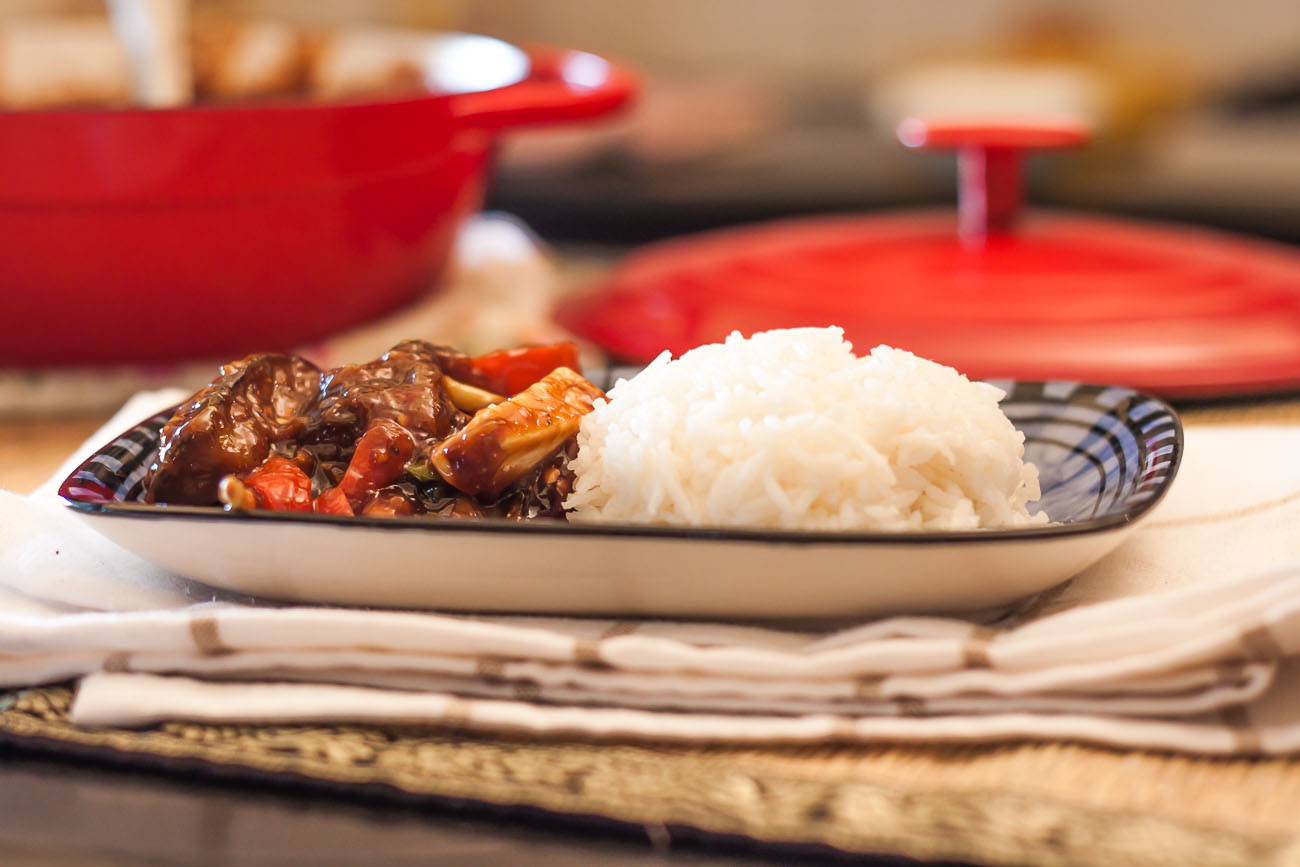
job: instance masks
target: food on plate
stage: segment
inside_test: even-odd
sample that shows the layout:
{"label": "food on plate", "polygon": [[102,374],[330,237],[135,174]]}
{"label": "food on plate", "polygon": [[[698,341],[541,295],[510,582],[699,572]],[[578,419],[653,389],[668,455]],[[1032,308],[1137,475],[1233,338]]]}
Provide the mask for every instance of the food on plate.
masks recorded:
{"label": "food on plate", "polygon": [[277,354],[259,354],[223,366],[219,376],[184,403],[161,430],[158,460],[150,472],[148,495],[152,502],[202,504],[216,502],[218,485],[224,476],[250,473],[270,456],[273,445],[294,439],[304,428],[307,415],[317,403],[321,371],[305,360]]}
{"label": "food on plate", "polygon": [[592,410],[595,400],[603,398],[603,392],[569,368],[561,367],[509,400],[492,405],[477,413],[458,434],[439,443],[429,452],[427,463],[444,479],[460,490],[473,494],[498,493],[517,480],[546,455],[555,451],[576,434],[581,417]]}
{"label": "food on plate", "polygon": [[735,332],[723,343],[699,347],[674,360],[665,352],[631,380],[621,380],[581,423],[573,462],[574,488],[564,504],[572,521],[808,530],[965,530],[1047,523],[1045,513],[1030,514],[1026,504],[1039,497],[1038,469],[1023,460],[1023,438],[997,405],[1004,394],[992,385],[970,381],[955,370],[885,345],[857,358],[839,328],[807,328],[761,332],[747,339]]}
{"label": "food on plate", "polygon": [[457,517],[566,518],[574,521],[794,530],[968,530],[1047,523],[1047,515],[1027,508],[1039,495],[1038,470],[1024,459],[1024,439],[999,408],[1002,391],[968,379],[953,369],[883,345],[858,358],[838,328],[806,328],[765,332],[695,349],[674,360],[665,353],[630,380],[620,380],[608,396],[577,372],[577,349],[570,343],[496,351],[475,357],[421,340],[403,341],[375,360],[325,371],[294,355],[258,354],[224,365],[219,376],[180,406],[165,424],[145,486],[146,502],[344,515]]}
{"label": "food on plate", "polygon": [[[311,511],[335,515],[534,518],[562,516],[562,501],[572,487],[567,466],[580,419],[604,393],[577,373],[577,350],[572,344],[529,347],[474,358],[449,348],[416,340],[400,342],[377,360],[323,371],[305,359],[266,352],[224,365],[219,376],[180,406],[161,430],[158,452],[145,483],[144,500],[158,504],[222,505],[231,510]],[[522,387],[512,397],[492,390],[502,385]]]}

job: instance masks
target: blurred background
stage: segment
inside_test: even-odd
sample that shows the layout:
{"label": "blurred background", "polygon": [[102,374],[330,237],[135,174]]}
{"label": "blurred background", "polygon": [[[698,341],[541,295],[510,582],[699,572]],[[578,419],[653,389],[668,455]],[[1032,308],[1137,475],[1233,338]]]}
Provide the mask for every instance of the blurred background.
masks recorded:
{"label": "blurred background", "polygon": [[[1095,146],[1071,158],[1040,160],[1034,193],[1038,202],[1188,220],[1300,241],[1300,4],[1286,0],[1177,0],[1076,2],[812,0],[672,0],[651,4],[604,4],[591,0],[497,0],[465,4],[464,25],[513,38],[567,42],[627,58],[647,72],[650,92],[621,145],[593,151],[563,179],[547,171],[545,137],[518,140],[497,192],[502,204],[541,224],[569,185],[569,209],[552,217],[556,232],[621,232],[632,238],[699,225],[802,211],[854,209],[953,200],[952,158],[905,154],[892,136],[897,120],[908,113],[999,112],[1090,117],[1099,133]],[[609,213],[599,213],[610,200],[620,204]]]}
{"label": "blurred background", "polygon": [[[1038,203],[1194,222],[1300,242],[1300,5],[1293,0],[1147,0],[1094,0],[1090,2],[823,0],[670,0],[637,4],[568,0],[197,0],[196,7],[312,25],[385,24],[478,31],[518,42],[541,42],[583,48],[628,61],[644,73],[648,90],[634,113],[610,124],[514,135],[505,147],[489,205],[516,213],[548,239],[635,242],[721,224],[804,212],[857,210],[953,200],[952,158],[906,153],[893,138],[894,124],[905,113],[957,111],[1086,116],[1098,130],[1095,145],[1074,155],[1039,160],[1033,168],[1032,195]],[[1,15],[104,14],[98,0],[0,0]]]}
{"label": "blurred background", "polygon": [[[650,4],[594,0],[191,0],[191,42],[198,99],[274,99],[301,92],[332,97],[300,69],[328,56],[310,34],[409,34],[413,29],[481,32],[513,42],[584,49],[627,63],[643,77],[643,93],[630,112],[582,123],[509,132],[500,143],[485,206],[522,221],[475,222],[458,249],[442,295],[428,297],[386,319],[357,318],[355,332],[306,346],[323,335],[294,338],[294,345],[326,364],[373,355],[398,337],[422,333],[474,350],[556,337],[550,312],[558,299],[595,286],[638,244],[711,228],[813,213],[871,212],[955,202],[957,169],[951,153],[908,151],[898,143],[894,129],[904,116],[976,115],[1085,119],[1095,132],[1088,147],[1032,158],[1026,171],[1030,204],[1199,225],[1300,244],[1300,4],[1293,0],[1055,0],[801,0],[659,0]],[[125,49],[108,24],[109,6],[185,10],[183,0],[0,0],[0,110],[131,104]],[[107,409],[138,388],[206,380],[212,355],[143,366],[130,340],[120,353],[50,365],[13,354],[0,368],[0,416]],[[220,94],[202,71],[218,55],[268,61],[261,92]],[[216,28],[199,41],[198,21],[241,22],[244,54],[230,50],[233,31]],[[292,60],[279,67],[264,52],[277,41]],[[64,88],[40,91],[40,75]],[[207,304],[201,293],[190,293],[189,306]]]}

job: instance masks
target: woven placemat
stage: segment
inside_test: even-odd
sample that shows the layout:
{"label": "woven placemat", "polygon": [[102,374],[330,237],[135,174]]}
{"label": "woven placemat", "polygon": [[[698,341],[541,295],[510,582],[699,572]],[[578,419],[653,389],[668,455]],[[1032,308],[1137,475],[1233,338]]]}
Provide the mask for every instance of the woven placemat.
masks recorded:
{"label": "woven placemat", "polygon": [[[653,827],[679,827],[782,843],[822,843],[839,849],[993,865],[1300,865],[1300,759],[1211,759],[1055,743],[1017,743],[985,747],[847,746],[752,748],[530,741],[428,728],[365,726],[216,726],[177,722],[142,731],[79,728],[66,720],[72,689],[60,686],[0,694],[0,741],[30,750],[95,757],[145,767],[176,766],[329,788],[384,785],[414,798],[453,799],[593,816]],[[1190,424],[1300,421],[1300,399],[1189,406],[1183,415]]]}
{"label": "woven placemat", "polygon": [[776,843],[822,843],[846,850],[996,865],[1300,865],[1300,761],[1207,760],[1061,744],[1015,744],[984,748],[850,747],[755,749],[522,741],[464,733],[375,726],[218,726],[176,722],[145,731],[79,729],[66,721],[71,689],[55,687],[18,692],[0,700],[0,740],[31,749],[88,755],[144,766],[198,765],[227,776],[232,767],[245,776],[326,787],[382,784],[412,796],[459,799],[602,817],[622,822],[740,836]]}

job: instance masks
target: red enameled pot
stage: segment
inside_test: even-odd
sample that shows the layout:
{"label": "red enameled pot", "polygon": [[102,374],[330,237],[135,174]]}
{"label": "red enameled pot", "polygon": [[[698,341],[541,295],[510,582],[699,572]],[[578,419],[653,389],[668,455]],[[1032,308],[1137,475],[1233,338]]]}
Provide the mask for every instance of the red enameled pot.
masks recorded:
{"label": "red enameled pot", "polygon": [[448,65],[429,76],[449,89],[390,101],[195,106],[172,110],[97,110],[0,113],[0,366],[26,367],[237,356],[251,350],[292,347],[398,308],[434,286],[462,218],[480,206],[495,142],[502,131],[516,126],[593,118],[619,108],[636,92],[630,73],[595,56],[576,51],[524,51],[484,37],[464,36],[442,42],[452,49],[429,61]]}

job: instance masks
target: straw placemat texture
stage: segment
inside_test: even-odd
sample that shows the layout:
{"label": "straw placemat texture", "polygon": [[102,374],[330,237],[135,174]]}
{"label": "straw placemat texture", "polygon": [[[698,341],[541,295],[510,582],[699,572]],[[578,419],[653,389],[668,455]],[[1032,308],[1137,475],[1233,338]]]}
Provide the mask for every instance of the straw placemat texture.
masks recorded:
{"label": "straw placemat texture", "polygon": [[[751,748],[518,740],[438,729],[367,726],[216,726],[178,722],[144,730],[78,728],[67,721],[71,689],[54,687],[0,694],[0,744],[159,768],[175,767],[329,788],[386,786],[415,798],[459,799],[605,818],[652,827],[681,827],[783,843],[824,843],[841,849],[994,865],[1300,865],[1300,760],[1209,759],[1053,743],[1018,743],[981,747],[825,746],[796,748]],[[1300,399],[1194,406],[1184,413],[1190,424],[1300,421]]]}
{"label": "straw placemat texture", "polygon": [[1205,760],[1066,745],[1027,744],[977,748],[824,747],[796,749],[751,749],[513,741],[476,735],[369,726],[276,727],[169,724],[145,731],[79,729],[65,719],[72,691],[57,687],[16,693],[0,713],[0,740],[31,748],[93,755],[152,767],[197,760],[216,772],[237,769],[260,779],[339,785],[387,785],[410,795],[462,799],[589,815],[648,826],[681,827],[783,843],[824,843],[846,850],[1002,865],[1285,865],[1300,864],[1300,836],[1295,820],[1300,799],[1300,762]]}

